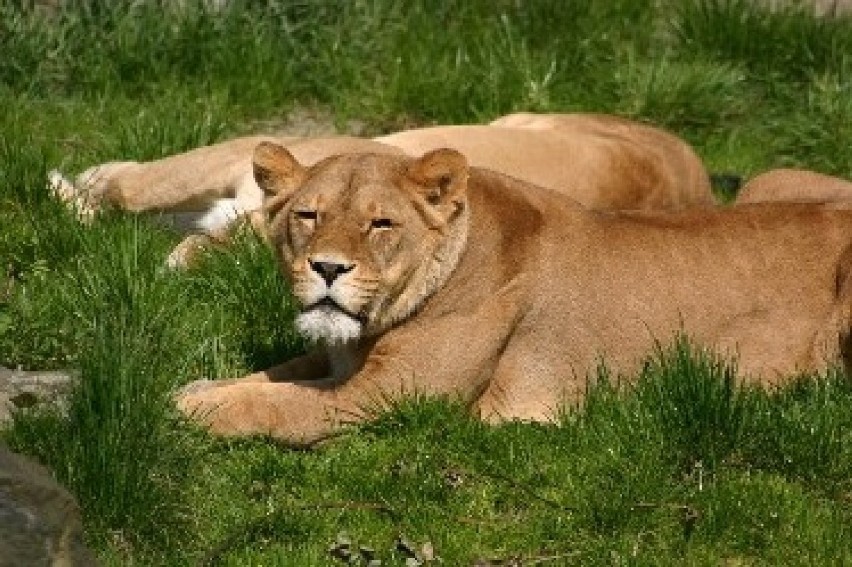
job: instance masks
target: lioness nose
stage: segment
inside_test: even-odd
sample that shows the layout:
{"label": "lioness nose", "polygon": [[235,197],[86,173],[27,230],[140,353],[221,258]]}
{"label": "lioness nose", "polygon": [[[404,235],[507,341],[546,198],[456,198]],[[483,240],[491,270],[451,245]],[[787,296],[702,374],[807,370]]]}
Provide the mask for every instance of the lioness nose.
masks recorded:
{"label": "lioness nose", "polygon": [[354,268],[354,264],[346,265],[338,263],[318,261],[309,261],[311,268],[323,278],[328,286],[331,286],[335,279],[339,276],[350,271]]}

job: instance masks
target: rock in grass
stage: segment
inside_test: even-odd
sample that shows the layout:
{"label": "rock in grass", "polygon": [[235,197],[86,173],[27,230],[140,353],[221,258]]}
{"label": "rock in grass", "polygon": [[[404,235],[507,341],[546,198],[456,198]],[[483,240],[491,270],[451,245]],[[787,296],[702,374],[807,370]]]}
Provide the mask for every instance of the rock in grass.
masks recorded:
{"label": "rock in grass", "polygon": [[34,371],[12,370],[0,366],[0,428],[10,421],[12,411],[17,408],[26,408],[46,403],[51,403],[62,400],[74,384],[76,379],[74,375],[66,371]]}
{"label": "rock in grass", "polygon": [[92,554],[83,544],[81,522],[79,508],[71,494],[54,480],[45,468],[20,455],[11,452],[7,447],[0,445],[0,567],[36,566],[65,567],[83,567],[97,564]]}

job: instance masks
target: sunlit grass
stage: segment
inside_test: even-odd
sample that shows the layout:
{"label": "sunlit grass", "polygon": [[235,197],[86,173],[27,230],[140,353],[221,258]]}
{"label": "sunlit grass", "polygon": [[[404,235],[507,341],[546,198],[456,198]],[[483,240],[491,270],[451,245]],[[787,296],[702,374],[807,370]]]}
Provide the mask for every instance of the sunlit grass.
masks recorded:
{"label": "sunlit grass", "polygon": [[325,565],[334,561],[327,552],[342,531],[392,566],[406,560],[394,541],[401,534],[418,547],[429,541],[447,566],[518,558],[555,564],[836,564],[851,561],[852,386],[840,373],[804,378],[777,393],[739,388],[734,365],[680,339],[661,346],[629,389],[604,372],[581,410],[567,410],[558,426],[518,424],[487,428],[448,400],[409,400],[318,450],[294,453],[266,441],[218,442],[182,423],[169,399],[175,387],[198,377],[229,377],[268,366],[303,349],[289,322],[293,310],[272,254],[256,236],[246,231],[231,249],[211,252],[188,274],[165,271],[162,261],[178,237],[142,218],[108,213],[86,227],[48,196],[45,173],[54,166],[73,174],[96,162],[150,159],[220,140],[256,121],[275,124],[295,105],[320,105],[341,123],[356,117],[372,131],[419,123],[483,121],[513,110],[613,112],[664,126],[693,143],[712,171],[748,176],[774,165],[797,165],[852,177],[850,21],[818,20],[795,8],[771,14],[736,0],[576,2],[453,1],[261,2],[238,0],[219,12],[202,3],[76,1],[57,11],[15,2],[0,5],[0,249],[0,364],[30,368],[75,368],[82,378],[63,413],[21,413],[5,437],[18,449],[44,460],[81,501],[90,541],[107,564]]}

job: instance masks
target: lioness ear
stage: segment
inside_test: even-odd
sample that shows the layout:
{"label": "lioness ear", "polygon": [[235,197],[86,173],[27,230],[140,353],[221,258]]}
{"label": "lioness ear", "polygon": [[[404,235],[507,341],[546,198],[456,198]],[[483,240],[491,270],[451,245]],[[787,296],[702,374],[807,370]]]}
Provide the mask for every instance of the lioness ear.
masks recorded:
{"label": "lioness ear", "polygon": [[467,183],[469,172],[468,162],[464,155],[453,149],[442,148],[427,153],[410,164],[407,171],[408,177],[418,186],[418,190],[427,202],[443,212],[444,221],[463,208],[463,201],[467,188]]}
{"label": "lioness ear", "polygon": [[287,149],[280,145],[269,142],[262,142],[255,148],[253,156],[253,172],[255,180],[267,197],[286,197],[301,186],[306,174],[306,170]]}

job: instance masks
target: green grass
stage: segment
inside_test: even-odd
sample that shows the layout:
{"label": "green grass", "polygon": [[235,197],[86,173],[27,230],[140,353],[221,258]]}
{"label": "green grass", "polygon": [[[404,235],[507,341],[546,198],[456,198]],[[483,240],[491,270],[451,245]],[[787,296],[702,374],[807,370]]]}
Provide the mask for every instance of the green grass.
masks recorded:
{"label": "green grass", "polygon": [[82,381],[63,412],[19,413],[5,437],[13,446],[46,462],[81,501],[90,543],[107,565],[335,565],[328,551],[344,531],[354,544],[372,547],[387,566],[405,564],[395,541],[401,535],[418,548],[429,541],[445,565],[469,565],[480,559],[552,564],[714,565],[841,564],[852,560],[852,385],[838,373],[802,378],[776,393],[738,388],[735,367],[679,338],[652,354],[633,388],[620,388],[604,369],[583,410],[566,410],[559,425],[485,427],[449,400],[407,400],[372,422],[312,452],[292,452],[265,440],[229,442],[213,439],[182,422],[168,399],[173,388],[197,377],[233,377],[296,354],[304,347],[291,328],[292,306],[271,254],[253,234],[243,234],[232,250],[213,252],[194,270],[181,276],[163,271],[162,262],[177,236],[143,219],[111,213],[85,228],[47,196],[45,172],[54,167],[74,173],[103,160],[156,158],[281,121],[294,106],[320,107],[341,124],[355,117],[377,132],[409,124],[482,121],[513,110],[613,112],[668,127],[693,143],[711,170],[749,175],[776,165],[801,166],[852,177],[852,20],[816,20],[796,7],[769,14],[739,0],[562,2],[380,0],[279,2],[236,1],[219,13],[200,4],[74,1],[61,11],[34,9],[29,1],[0,4],[0,310],[0,364],[30,368],[77,368]]}

